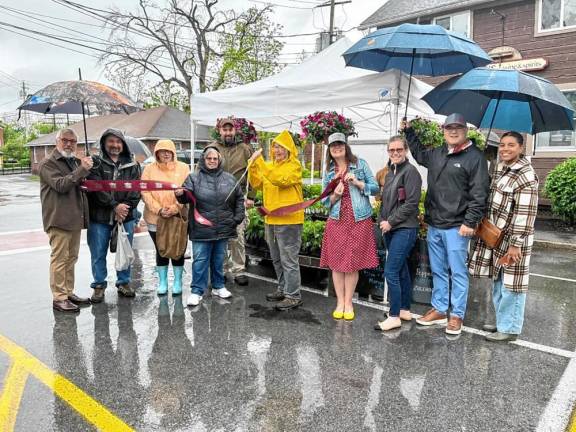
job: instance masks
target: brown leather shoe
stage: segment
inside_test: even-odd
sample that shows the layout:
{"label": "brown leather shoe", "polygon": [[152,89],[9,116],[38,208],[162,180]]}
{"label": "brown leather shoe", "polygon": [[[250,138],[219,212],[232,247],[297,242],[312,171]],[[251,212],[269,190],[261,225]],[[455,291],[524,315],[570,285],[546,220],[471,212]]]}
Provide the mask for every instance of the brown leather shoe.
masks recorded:
{"label": "brown leather shoe", "polygon": [[121,284],[117,286],[117,290],[119,295],[124,297],[128,297],[130,298],[135,297],[136,294],[134,289],[129,285],[131,284]]}
{"label": "brown leather shoe", "polygon": [[436,309],[432,308],[425,313],[422,317],[416,319],[416,323],[420,325],[426,326],[430,326],[436,324],[445,324],[447,321],[447,315],[436,310]]}
{"label": "brown leather shoe", "polygon": [[68,296],[68,300],[76,305],[90,305],[91,303],[90,299],[88,298],[79,297],[75,294],[72,294]]}
{"label": "brown leather shoe", "polygon": [[456,316],[451,316],[448,322],[448,324],[446,328],[446,333],[452,335],[457,335],[461,333],[462,329],[462,324],[463,320],[460,318]]}
{"label": "brown leather shoe", "polygon": [[93,288],[93,293],[90,299],[92,303],[100,303],[104,300],[105,294],[105,288]]}
{"label": "brown leather shoe", "polygon": [[58,311],[65,312],[77,312],[79,311],[79,307],[77,306],[67,299],[68,300],[54,301],[53,302],[53,309]]}

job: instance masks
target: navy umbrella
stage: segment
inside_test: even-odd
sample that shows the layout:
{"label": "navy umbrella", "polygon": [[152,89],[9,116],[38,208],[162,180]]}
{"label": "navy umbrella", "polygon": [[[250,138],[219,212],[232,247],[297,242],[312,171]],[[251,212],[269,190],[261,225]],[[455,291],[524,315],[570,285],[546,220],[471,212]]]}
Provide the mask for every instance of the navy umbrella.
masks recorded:
{"label": "navy umbrella", "polygon": [[[367,35],[347,50],[343,55],[346,65],[380,72],[391,69],[397,69],[410,74],[410,78],[414,75],[437,76],[455,74],[465,72],[479,66],[485,66],[493,61],[487,53],[472,40],[458,34],[449,31],[438,25],[403,24],[399,26],[381,29]],[[411,78],[408,89],[408,97],[410,92]]]}
{"label": "navy umbrella", "polygon": [[454,112],[462,113],[468,122],[482,128],[512,130],[534,134],[539,132],[574,129],[574,108],[562,92],[552,83],[545,79],[519,71],[484,68],[477,68],[457,77],[450,78],[426,94],[423,99],[429,104],[436,113],[447,115]]}

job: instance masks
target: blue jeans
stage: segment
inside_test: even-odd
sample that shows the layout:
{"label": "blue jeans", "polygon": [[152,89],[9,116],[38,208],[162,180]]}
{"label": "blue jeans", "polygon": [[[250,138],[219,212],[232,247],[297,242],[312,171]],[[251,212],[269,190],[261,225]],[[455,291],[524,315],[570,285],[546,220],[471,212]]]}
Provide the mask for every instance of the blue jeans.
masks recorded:
{"label": "blue jeans", "polygon": [[385,238],[388,249],[388,254],[385,266],[385,275],[388,286],[390,298],[390,307],[389,316],[394,317],[399,317],[400,309],[405,310],[410,310],[412,285],[407,260],[414,246],[417,234],[417,228],[400,228],[386,233]]}
{"label": "blue jeans", "polygon": [[227,249],[228,239],[208,241],[192,241],[193,254],[191,292],[202,296],[208,285],[208,275],[210,272],[210,277],[212,289],[219,289],[224,287],[224,265],[227,255]]}
{"label": "blue jeans", "polygon": [[520,334],[523,326],[524,314],[526,297],[526,293],[516,293],[506,288],[503,283],[502,276],[502,271],[494,282],[493,289],[493,299],[496,315],[497,330],[502,333],[513,334]]}
{"label": "blue jeans", "polygon": [[[91,264],[93,280],[91,284],[91,288],[106,288],[107,284],[107,264],[106,259],[112,231],[113,225],[90,222],[87,232],[87,240],[91,255]],[[116,272],[117,276],[116,285],[129,284],[131,279],[131,267],[125,270]],[[135,225],[134,220],[124,223],[124,227],[128,235],[131,245],[133,242],[134,227]]]}
{"label": "blue jeans", "polygon": [[469,280],[467,265],[467,259],[469,238],[459,235],[459,227],[445,229],[435,228],[429,224],[427,237],[431,268],[433,279],[432,306],[441,313],[447,313],[449,306],[450,276],[451,273],[451,292],[450,301],[452,309],[451,314],[464,320],[466,309]]}

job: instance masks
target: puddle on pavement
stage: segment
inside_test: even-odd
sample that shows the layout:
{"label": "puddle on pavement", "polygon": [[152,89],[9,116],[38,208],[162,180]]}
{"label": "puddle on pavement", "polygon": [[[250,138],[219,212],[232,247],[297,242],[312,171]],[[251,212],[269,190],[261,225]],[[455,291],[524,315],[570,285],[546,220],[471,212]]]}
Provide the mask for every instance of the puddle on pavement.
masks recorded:
{"label": "puddle on pavement", "polygon": [[266,320],[289,321],[296,321],[310,324],[321,325],[321,323],[310,311],[300,307],[286,311],[279,311],[272,307],[264,306],[260,304],[252,304],[248,307],[255,311],[248,316],[255,318],[261,318]]}

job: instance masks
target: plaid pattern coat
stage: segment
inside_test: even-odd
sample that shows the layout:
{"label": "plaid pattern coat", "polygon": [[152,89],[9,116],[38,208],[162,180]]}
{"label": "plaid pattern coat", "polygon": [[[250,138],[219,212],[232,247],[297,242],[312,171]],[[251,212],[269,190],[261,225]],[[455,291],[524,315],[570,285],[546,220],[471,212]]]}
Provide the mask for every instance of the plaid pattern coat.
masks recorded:
{"label": "plaid pattern coat", "polygon": [[482,240],[476,238],[472,247],[468,264],[471,277],[490,277],[496,279],[502,267],[497,264],[498,260],[506,254],[510,246],[521,247],[521,258],[518,263],[503,268],[503,282],[505,287],[511,291],[520,293],[528,291],[529,273],[529,266],[534,234],[534,225],[537,212],[538,200],[538,179],[535,172],[530,163],[524,156],[511,166],[500,163],[492,179],[488,204],[487,216],[496,226],[504,231],[503,239],[500,245],[493,249],[488,248]]}

